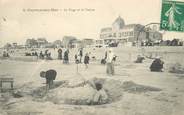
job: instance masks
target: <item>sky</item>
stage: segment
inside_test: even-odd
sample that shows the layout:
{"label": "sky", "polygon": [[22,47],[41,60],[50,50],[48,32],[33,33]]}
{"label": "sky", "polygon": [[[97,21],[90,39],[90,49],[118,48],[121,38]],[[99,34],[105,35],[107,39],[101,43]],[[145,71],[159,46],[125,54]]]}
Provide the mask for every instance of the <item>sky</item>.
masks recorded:
{"label": "sky", "polygon": [[[161,8],[161,0],[0,0],[0,45],[4,44],[8,42],[17,42],[20,44],[24,44],[27,38],[45,38],[50,42],[54,41],[58,39],[62,40],[62,36],[74,36],[80,39],[86,38],[90,38],[99,39],[100,29],[106,27],[111,27],[112,24],[117,17],[120,16],[125,20],[125,24],[141,24],[145,25],[152,22],[160,22]],[[184,33],[178,32],[164,32],[164,39],[172,39],[173,37],[184,38]],[[79,9],[77,10],[72,10],[70,9]],[[51,11],[50,9],[56,9]],[[37,11],[41,9],[43,11]]]}

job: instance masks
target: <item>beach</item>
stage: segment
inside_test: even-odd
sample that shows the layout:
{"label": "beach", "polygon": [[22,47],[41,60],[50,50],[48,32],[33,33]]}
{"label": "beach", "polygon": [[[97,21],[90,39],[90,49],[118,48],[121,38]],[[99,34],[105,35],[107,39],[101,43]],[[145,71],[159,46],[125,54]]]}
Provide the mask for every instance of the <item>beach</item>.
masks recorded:
{"label": "beach", "polygon": [[[19,53],[10,54],[10,59],[0,59],[0,77],[9,77],[14,78],[14,91],[20,91],[23,97],[16,97],[7,92],[1,93],[0,102],[0,115],[22,115],[30,113],[32,115],[104,115],[144,115],[180,115],[184,114],[184,74],[172,73],[169,72],[169,66],[177,63],[184,64],[183,53],[183,47],[165,47],[143,48],[130,48],[126,47],[124,48],[113,48],[114,53],[117,55],[117,59],[115,63],[115,75],[111,76],[106,76],[106,66],[100,64],[100,60],[104,57],[106,48],[84,48],[84,52],[90,53],[90,57],[96,57],[90,59],[89,69],[86,69],[84,64],[75,64],[74,60],[74,56],[78,49],[71,49],[69,53],[69,64],[63,64],[62,60],[57,60],[57,49],[49,49],[52,54],[53,60],[41,60],[34,57],[28,57],[24,56],[24,50],[19,50]],[[87,94],[81,89],[78,90],[74,88],[81,88],[76,86],[86,80],[96,78],[102,81],[105,89],[109,91],[109,97],[111,97],[111,101],[109,103],[100,105],[91,105],[67,103],[63,102],[58,103],[48,98],[48,95],[53,94],[53,99],[64,99],[74,94],[73,99],[82,93]],[[57,71],[57,76],[54,82],[59,85],[50,90],[48,94],[42,95],[41,93],[45,86],[45,79],[40,77],[40,71],[45,71],[49,69],[53,69]],[[161,56],[164,63],[164,68],[163,72],[150,72],[149,67],[152,62],[154,57],[159,56]],[[152,58],[146,58],[143,63],[134,63],[138,54],[140,54]],[[74,86],[72,90],[65,82],[69,82],[69,84]],[[65,96],[62,92],[64,92],[66,91]],[[61,95],[57,94],[60,92],[61,90]],[[63,100],[55,100],[59,102]],[[87,90],[86,93],[90,93]],[[71,90],[71,92],[66,92]]]}

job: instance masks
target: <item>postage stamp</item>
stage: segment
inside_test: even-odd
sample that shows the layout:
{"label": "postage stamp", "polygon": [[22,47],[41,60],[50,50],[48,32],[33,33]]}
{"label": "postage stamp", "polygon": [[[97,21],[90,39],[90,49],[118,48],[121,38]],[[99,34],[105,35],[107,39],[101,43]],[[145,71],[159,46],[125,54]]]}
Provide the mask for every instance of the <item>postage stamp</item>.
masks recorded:
{"label": "postage stamp", "polygon": [[169,0],[162,0],[162,6],[161,17],[160,28],[161,30],[172,31],[184,32],[184,2]]}

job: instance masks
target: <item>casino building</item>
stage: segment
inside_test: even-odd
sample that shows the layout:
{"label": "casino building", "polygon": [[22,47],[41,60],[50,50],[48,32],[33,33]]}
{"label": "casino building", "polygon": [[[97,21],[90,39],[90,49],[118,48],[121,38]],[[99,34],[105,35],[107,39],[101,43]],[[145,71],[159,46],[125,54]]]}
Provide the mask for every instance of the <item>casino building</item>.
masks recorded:
{"label": "casino building", "polygon": [[162,40],[162,34],[160,32],[156,31],[154,31],[150,28],[144,28],[144,26],[140,24],[131,24],[125,25],[125,22],[120,16],[113,22],[112,27],[110,27],[102,28],[100,32],[100,39],[104,41],[104,44],[118,43],[118,47],[120,45],[125,46],[127,45],[132,46],[146,42],[154,42],[158,40]]}

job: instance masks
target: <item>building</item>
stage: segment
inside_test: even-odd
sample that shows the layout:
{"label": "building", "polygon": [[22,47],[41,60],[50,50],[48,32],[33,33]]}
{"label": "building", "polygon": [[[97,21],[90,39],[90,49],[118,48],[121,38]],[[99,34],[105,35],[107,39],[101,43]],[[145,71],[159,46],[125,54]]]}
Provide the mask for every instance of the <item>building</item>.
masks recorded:
{"label": "building", "polygon": [[59,47],[64,47],[62,45],[62,41],[60,40],[55,40],[53,43],[54,47],[61,48]]}
{"label": "building", "polygon": [[12,43],[12,47],[15,48],[17,48],[18,44],[16,43]]}
{"label": "building", "polygon": [[49,43],[48,42],[45,38],[39,38],[37,39],[37,43],[38,47],[37,45],[38,48],[45,47],[47,47],[45,46]]}
{"label": "building", "polygon": [[77,40],[72,40],[70,43],[70,48],[82,48],[83,47],[82,42],[83,41],[79,40],[75,39]]}
{"label": "building", "polygon": [[93,47],[94,45],[94,41],[95,43],[94,39],[86,38],[81,41],[82,43],[82,47]]}
{"label": "building", "polygon": [[72,42],[74,42],[78,39],[76,37],[70,36],[64,36],[62,42],[63,47],[66,48],[71,48],[72,46]]}
{"label": "building", "polygon": [[149,41],[154,42],[156,40],[162,40],[162,34],[160,32],[156,31],[146,31],[145,26],[144,26],[140,24],[131,24],[125,25],[125,22],[120,16],[113,22],[112,27],[110,27],[102,28],[100,32],[100,39],[103,39],[105,44],[110,45],[108,44],[113,44],[124,45],[122,46],[129,44],[132,46],[132,45],[136,45],[138,43]]}
{"label": "building", "polygon": [[27,48],[34,48],[38,47],[37,40],[36,41],[33,37],[32,39],[27,39],[25,45]]}

